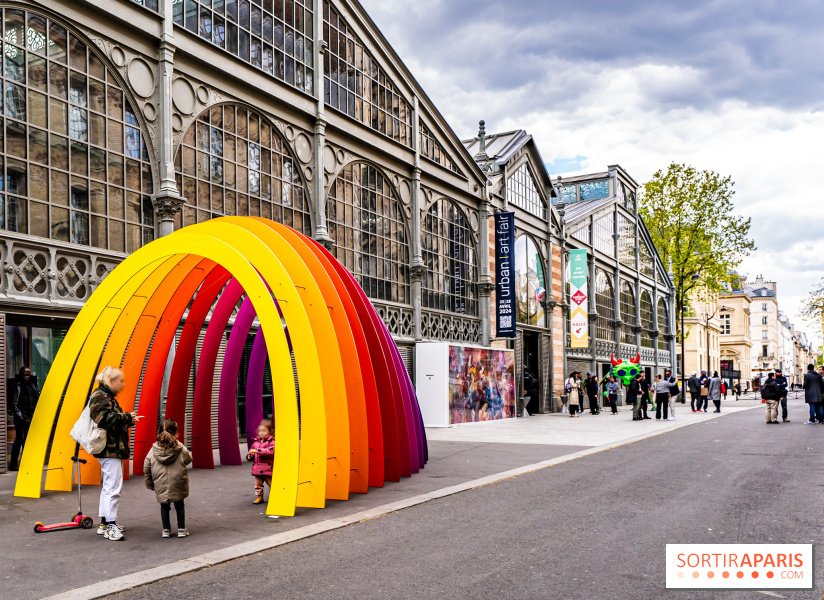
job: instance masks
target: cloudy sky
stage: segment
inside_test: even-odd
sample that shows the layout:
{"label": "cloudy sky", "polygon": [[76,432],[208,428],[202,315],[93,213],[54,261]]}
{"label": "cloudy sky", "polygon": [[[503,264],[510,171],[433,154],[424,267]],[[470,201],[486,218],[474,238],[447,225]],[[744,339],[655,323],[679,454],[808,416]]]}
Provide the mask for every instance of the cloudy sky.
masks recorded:
{"label": "cloudy sky", "polygon": [[736,211],[753,219],[752,235],[759,248],[741,267],[751,278],[759,274],[779,282],[779,301],[788,315],[797,316],[800,300],[824,274],[824,204],[821,193],[824,170],[824,3],[819,0],[645,0],[563,0],[361,0],[364,6],[460,137],[475,135],[478,119],[486,119],[488,132],[524,128],[534,135],[552,175],[605,170],[608,164],[620,163],[638,182],[646,182],[654,171],[676,161],[731,175],[736,182]]}

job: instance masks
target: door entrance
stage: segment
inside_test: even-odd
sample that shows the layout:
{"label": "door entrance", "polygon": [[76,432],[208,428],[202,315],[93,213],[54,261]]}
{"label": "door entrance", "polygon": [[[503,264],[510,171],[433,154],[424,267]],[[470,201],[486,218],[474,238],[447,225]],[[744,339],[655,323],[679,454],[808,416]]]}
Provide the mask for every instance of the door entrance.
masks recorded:
{"label": "door entrance", "polygon": [[524,387],[525,395],[530,397],[526,407],[529,414],[537,414],[540,410],[541,372],[539,368],[540,363],[539,354],[539,337],[538,333],[523,331],[523,356],[524,378]]}

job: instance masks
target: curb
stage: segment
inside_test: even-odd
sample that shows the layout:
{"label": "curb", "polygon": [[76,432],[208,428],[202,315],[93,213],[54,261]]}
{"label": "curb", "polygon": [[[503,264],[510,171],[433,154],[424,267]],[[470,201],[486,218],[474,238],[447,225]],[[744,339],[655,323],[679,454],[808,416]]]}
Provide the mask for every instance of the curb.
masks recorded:
{"label": "curb", "polygon": [[[541,470],[573,460],[662,435],[684,427],[710,422],[719,416],[698,421],[681,423],[665,430],[641,435],[516,468],[379,506],[342,517],[334,518],[273,535],[231,546],[157,567],[118,577],[47,597],[43,600],[93,600],[188,573],[194,572],[338,529],[442,498]],[[743,407],[733,412],[722,413],[723,416],[763,407]]]}

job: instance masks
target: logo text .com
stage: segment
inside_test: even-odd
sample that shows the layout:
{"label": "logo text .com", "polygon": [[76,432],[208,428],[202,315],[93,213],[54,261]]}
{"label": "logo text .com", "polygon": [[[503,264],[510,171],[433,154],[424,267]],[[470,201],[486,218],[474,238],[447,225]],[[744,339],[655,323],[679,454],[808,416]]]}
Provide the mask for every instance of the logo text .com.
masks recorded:
{"label": "logo text .com", "polygon": [[697,544],[693,545],[669,544],[667,548],[666,584],[668,589],[812,589],[814,581],[813,564],[813,546],[804,544],[794,545]]}

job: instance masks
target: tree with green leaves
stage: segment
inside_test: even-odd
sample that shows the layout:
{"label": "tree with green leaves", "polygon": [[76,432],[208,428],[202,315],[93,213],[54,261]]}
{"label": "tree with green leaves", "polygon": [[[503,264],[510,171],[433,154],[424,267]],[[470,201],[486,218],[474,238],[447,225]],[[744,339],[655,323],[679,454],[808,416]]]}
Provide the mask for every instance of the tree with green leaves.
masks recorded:
{"label": "tree with green leaves", "polygon": [[678,335],[683,340],[684,317],[691,314],[691,300],[696,297],[711,299],[739,284],[739,277],[735,272],[743,259],[756,249],[754,241],[749,238],[751,220],[734,214],[734,206],[732,200],[734,183],[730,177],[706,170],[700,171],[689,165],[673,163],[666,169],[657,171],[651,180],[642,186],[639,201],[639,212],[649,230],[654,243],[665,265],[672,265],[675,287],[676,312],[679,316]]}
{"label": "tree with green leaves", "polygon": [[818,331],[824,333],[824,279],[816,284],[811,292],[804,299],[802,303],[802,315],[804,320],[816,326]]}

